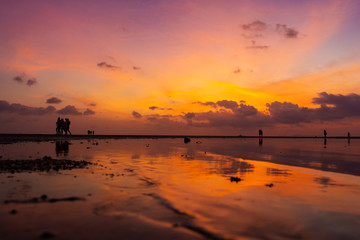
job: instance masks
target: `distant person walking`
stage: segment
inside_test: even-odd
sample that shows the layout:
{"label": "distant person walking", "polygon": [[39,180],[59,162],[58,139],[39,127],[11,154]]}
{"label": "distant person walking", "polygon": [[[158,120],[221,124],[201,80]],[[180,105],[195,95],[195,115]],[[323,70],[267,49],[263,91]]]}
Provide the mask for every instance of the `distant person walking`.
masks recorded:
{"label": "distant person walking", "polygon": [[327,132],[324,128],[324,138],[328,137],[327,136]]}
{"label": "distant person walking", "polygon": [[263,133],[262,129],[259,129],[259,137],[263,137]]}
{"label": "distant person walking", "polygon": [[350,138],[350,132],[347,133],[348,138]]}

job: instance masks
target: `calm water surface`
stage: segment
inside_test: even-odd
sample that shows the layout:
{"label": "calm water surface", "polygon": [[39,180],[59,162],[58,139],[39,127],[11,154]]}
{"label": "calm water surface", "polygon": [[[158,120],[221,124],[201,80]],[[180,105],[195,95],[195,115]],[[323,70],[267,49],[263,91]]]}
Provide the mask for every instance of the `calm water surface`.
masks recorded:
{"label": "calm water surface", "polygon": [[[58,159],[85,160],[98,164],[85,169],[62,171],[12,173],[4,171],[0,173],[0,223],[0,235],[7,239],[36,239],[49,232],[57,239],[151,239],[360,239],[360,139],[328,139],[325,145],[323,139],[265,139],[261,142],[257,139],[220,139],[198,138],[185,145],[182,139],[157,139],[77,140],[49,142],[24,142],[0,145],[0,161],[8,159],[34,159],[49,156]],[[74,202],[5,204],[5,200],[25,200],[44,195],[56,198],[76,196],[87,200]],[[232,177],[242,179],[239,181],[231,181]],[[16,210],[17,214],[10,214],[11,210]]]}

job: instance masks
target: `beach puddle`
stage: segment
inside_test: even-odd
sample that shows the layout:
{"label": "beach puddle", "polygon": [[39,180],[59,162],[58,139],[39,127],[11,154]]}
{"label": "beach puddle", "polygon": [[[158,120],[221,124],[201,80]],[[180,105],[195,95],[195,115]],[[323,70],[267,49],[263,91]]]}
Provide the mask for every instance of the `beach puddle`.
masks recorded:
{"label": "beach puddle", "polygon": [[241,239],[360,239],[360,209],[360,140],[356,139],[349,143],[342,139],[329,139],[325,149],[321,139],[265,139],[259,143],[257,139],[218,139],[204,138],[193,140],[185,144],[182,138],[156,139],[103,139],[75,140],[70,138],[62,141],[20,142],[0,144],[0,222],[0,234],[3,239],[32,239],[41,238],[70,239]]}

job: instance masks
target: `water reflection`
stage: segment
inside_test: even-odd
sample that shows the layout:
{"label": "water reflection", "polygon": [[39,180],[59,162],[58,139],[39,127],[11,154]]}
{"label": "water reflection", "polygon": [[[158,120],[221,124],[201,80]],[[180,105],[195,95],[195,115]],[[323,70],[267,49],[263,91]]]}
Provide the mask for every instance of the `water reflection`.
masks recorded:
{"label": "water reflection", "polygon": [[[69,148],[70,143],[66,141],[12,144],[1,146],[2,153],[7,153],[6,158],[21,158],[18,148],[25,149],[21,154],[32,155],[37,152],[54,157],[76,160],[87,160],[95,164],[82,169],[62,170],[45,174],[31,173],[0,174],[0,183],[3,182],[0,194],[0,201],[30,199],[44,195],[61,199],[71,196],[87,199],[73,203],[40,204],[21,213],[14,224],[7,214],[14,208],[23,207],[19,205],[6,205],[0,212],[0,221],[5,223],[0,228],[0,233],[15,234],[23,232],[31,237],[45,230],[41,226],[50,226],[60,239],[72,238],[66,233],[73,232],[78,239],[101,238],[117,239],[121,236],[130,239],[143,239],[149,236],[159,239],[200,239],[204,238],[217,239],[276,239],[289,238],[312,239],[330,239],[337,238],[356,239],[360,234],[358,227],[360,216],[360,185],[358,168],[360,159],[359,142],[354,141],[350,149],[345,142],[328,139],[326,150],[321,139],[266,139],[266,145],[260,144],[260,139],[254,139],[201,139],[201,145],[194,140],[186,144],[180,139],[133,139],[84,141],[72,140],[70,153]],[[20,190],[24,184],[32,187],[24,193]],[[95,229],[99,235],[89,236],[89,229]],[[30,221],[37,223],[27,232],[27,227]],[[14,235],[13,239],[21,239],[21,236]],[[61,211],[61,216],[53,213]],[[87,226],[80,225],[84,220]],[[143,229],[135,232],[131,229]],[[73,224],[69,228],[69,220]],[[39,211],[43,217],[39,218]]]}
{"label": "water reflection", "polygon": [[267,168],[267,175],[276,176],[288,176],[292,175],[289,170],[278,169],[274,168]]}
{"label": "water reflection", "polygon": [[55,148],[56,156],[59,157],[64,157],[68,156],[69,152],[69,147],[70,143],[67,141],[56,141],[55,144]]}

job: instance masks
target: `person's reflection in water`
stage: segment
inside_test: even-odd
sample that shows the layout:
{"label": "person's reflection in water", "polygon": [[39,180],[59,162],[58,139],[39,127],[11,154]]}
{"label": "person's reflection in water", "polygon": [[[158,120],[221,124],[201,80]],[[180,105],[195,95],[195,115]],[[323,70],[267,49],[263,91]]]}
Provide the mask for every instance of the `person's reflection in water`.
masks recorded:
{"label": "person's reflection in water", "polygon": [[68,141],[56,141],[56,156],[67,156],[69,152],[69,145],[70,145]]}
{"label": "person's reflection in water", "polygon": [[324,138],[324,148],[327,148],[326,143],[327,145],[327,138]]}
{"label": "person's reflection in water", "polygon": [[259,146],[262,146],[263,142],[263,138],[259,138]]}

